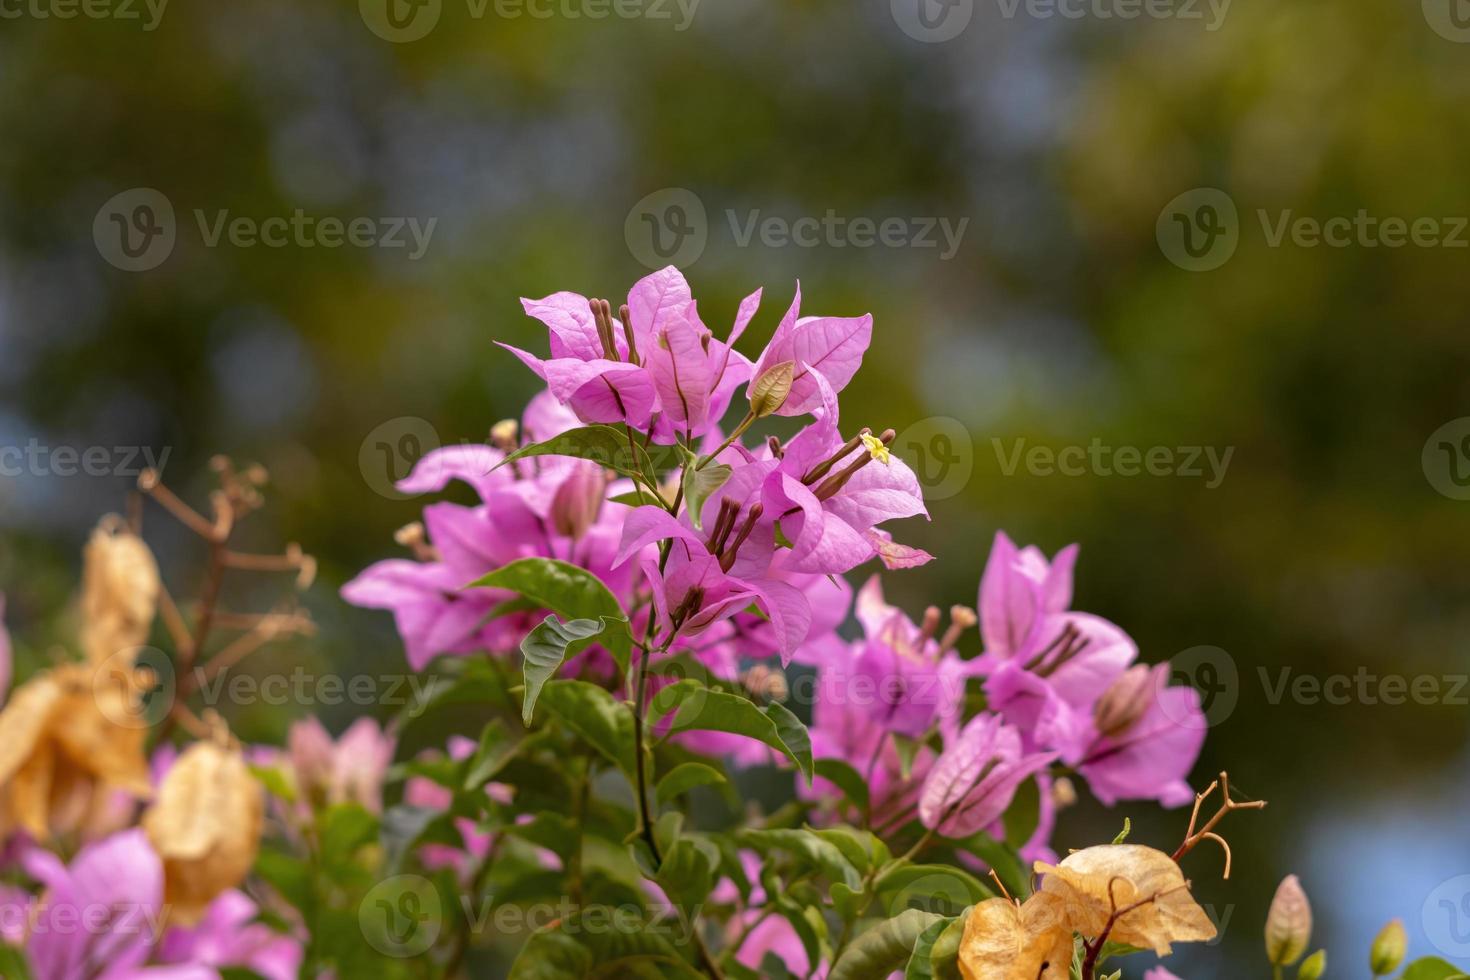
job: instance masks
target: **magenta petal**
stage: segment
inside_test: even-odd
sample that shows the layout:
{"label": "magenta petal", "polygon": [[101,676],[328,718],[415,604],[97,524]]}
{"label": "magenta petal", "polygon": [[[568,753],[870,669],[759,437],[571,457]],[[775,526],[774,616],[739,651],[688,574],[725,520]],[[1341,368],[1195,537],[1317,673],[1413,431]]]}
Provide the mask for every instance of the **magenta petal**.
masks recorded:
{"label": "magenta petal", "polygon": [[440,492],[453,480],[460,480],[469,484],[483,497],[493,487],[509,481],[511,474],[495,469],[504,459],[504,453],[490,446],[472,444],[448,446],[431,451],[418,460],[410,474],[396,484],[396,489],[405,494],[420,494]]}
{"label": "magenta petal", "polygon": [[646,428],[655,403],[655,387],[648,373],[641,367],[631,364],[601,360],[587,363],[599,365],[600,370],[574,391],[569,400],[570,405],[580,419],[590,423],[610,423],[624,422],[636,429]]}
{"label": "magenta petal", "polygon": [[689,318],[674,319],[654,335],[655,339],[652,349],[643,354],[648,371],[658,395],[661,412],[674,423],[675,429],[688,435],[696,435],[702,431],[708,418],[709,397],[715,381],[701,335]]}
{"label": "magenta petal", "polygon": [[550,349],[553,357],[572,357],[586,360],[604,357],[604,352],[588,299],[576,293],[561,291],[539,300],[522,298],[521,302],[526,313],[544,323],[550,331]]}
{"label": "magenta petal", "polygon": [[692,296],[687,282],[679,270],[671,265],[652,273],[635,283],[628,295],[629,315],[641,356],[646,357],[654,345],[656,333],[670,315],[683,314],[692,302]]}
{"label": "magenta petal", "polygon": [[686,527],[661,507],[656,505],[645,505],[633,509],[624,520],[621,542],[612,567],[618,567],[647,545],[668,538],[678,538],[692,543],[703,549],[704,541],[698,534]]}
{"label": "magenta petal", "polygon": [[788,666],[796,650],[807,637],[812,623],[812,611],[806,596],[800,589],[783,582],[767,580],[751,586],[770,619],[777,638],[783,666]]}
{"label": "magenta petal", "polygon": [[1035,583],[1017,569],[1018,552],[1014,544],[1003,531],[998,530],[981,580],[979,595],[979,618],[986,654],[1002,658],[1013,656],[1020,650],[1030,633],[1040,602]]}
{"label": "magenta petal", "polygon": [[808,370],[795,376],[789,398],[777,413],[784,416],[806,414],[821,404],[821,394],[809,371],[820,371],[836,392],[842,390],[854,376],[871,341],[872,317],[866,314],[860,317],[825,317],[805,318],[799,321],[790,336],[791,359],[807,365]]}
{"label": "magenta petal", "polygon": [[920,819],[926,827],[952,838],[967,837],[993,824],[1008,808],[1020,784],[1050,763],[1055,754],[1022,755],[1019,734],[994,715],[981,714],[967,724],[954,744],[946,748],[925,779],[919,802]]}
{"label": "magenta petal", "polygon": [[[1148,712],[1131,728],[1116,738],[1101,738],[1078,767],[1098,799],[1108,805],[1127,799],[1152,799],[1167,807],[1183,806],[1195,797],[1186,779],[1198,758],[1208,726],[1201,709],[1198,692],[1188,687],[1169,687],[1160,690]],[[1166,683],[1167,671],[1161,671],[1160,680]]]}
{"label": "magenta petal", "polygon": [[[141,829],[131,829],[86,846],[73,859],[62,878],[51,884],[42,900],[37,923],[32,928],[26,951],[36,976],[66,978],[88,976],[90,964],[108,964],[113,970],[131,970],[147,959],[154,924],[150,919],[160,913],[163,895],[163,866]],[[80,918],[88,909],[106,908],[113,912],[109,928],[78,930]]]}

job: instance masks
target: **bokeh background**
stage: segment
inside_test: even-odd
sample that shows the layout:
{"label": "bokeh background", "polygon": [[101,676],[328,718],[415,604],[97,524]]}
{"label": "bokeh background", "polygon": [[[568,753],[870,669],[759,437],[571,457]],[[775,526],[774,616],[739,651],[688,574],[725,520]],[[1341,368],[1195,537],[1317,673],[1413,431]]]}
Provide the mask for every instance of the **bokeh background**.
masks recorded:
{"label": "bokeh background", "polygon": [[[742,346],[758,352],[800,278],[807,312],[875,315],[874,348],[843,400],[846,422],[892,428],[931,488],[933,523],[904,532],[940,560],[888,579],[888,594],[912,608],[971,601],[995,529],[1048,550],[1082,541],[1077,605],[1124,624],[1150,660],[1171,659],[1217,697],[1197,783],[1223,768],[1271,808],[1228,825],[1236,875],[1219,883],[1217,855],[1202,850],[1190,872],[1223,921],[1224,941],[1178,962],[1188,978],[1254,976],[1266,903],[1283,874],[1301,874],[1337,976],[1366,976],[1366,944],[1384,920],[1402,915],[1421,955],[1470,950],[1470,878],[1470,809],[1470,650],[1470,464],[1469,279],[1470,49],[1464,0],[1130,5],[1106,0],[1060,9],[1006,0],[737,0],[478,4],[477,0],[368,1],[250,0],[240,4],[102,5],[99,17],[32,0],[6,9],[0,38],[0,447],[107,447],[108,473],[68,476],[48,462],[0,477],[0,582],[24,667],[68,641],[81,544],[97,515],[124,505],[135,447],[166,458],[167,483],[201,503],[212,453],[263,462],[272,474],[271,506],[247,534],[260,547],[297,540],[322,561],[309,601],[322,634],[264,657],[350,676],[402,670],[389,616],[344,607],[335,589],[365,564],[396,551],[391,534],[422,506],[384,492],[423,443],[478,440],[534,393],[536,381],[492,340],[540,350],[545,336],[516,300],[561,289],[619,297],[648,264],[677,258],[712,325],[728,323],[739,297],[764,284],[768,300]],[[221,213],[256,220],[307,216],[362,219],[407,247],[209,242]],[[1293,676],[1443,677],[1433,703],[1392,705],[1353,693],[1344,705],[1274,695],[1286,668]],[[1279,220],[1358,215],[1434,220],[1441,243],[1392,247],[1362,232],[1340,247],[1272,236]],[[1168,474],[1120,476],[1108,465],[1071,476],[1011,460],[1017,448],[1088,446],[1169,448]],[[1188,815],[1137,805],[1112,813],[1086,801],[1062,817],[1060,847],[1112,837],[1126,812],[1139,839],[1172,847]],[[197,544],[152,511],[146,526],[175,592],[190,593],[202,559]],[[114,221],[134,218],[142,187],[166,199],[140,226],[173,229],[129,260]],[[245,734],[279,736],[294,708],[236,711]],[[1187,472],[1188,446],[1230,454],[1223,474]],[[888,240],[867,244],[853,219],[898,219]],[[1178,215],[1196,222],[1203,259],[1180,251]],[[421,255],[394,221],[434,225]],[[788,243],[778,233],[804,217],[823,225]],[[322,708],[334,729],[359,709]]]}

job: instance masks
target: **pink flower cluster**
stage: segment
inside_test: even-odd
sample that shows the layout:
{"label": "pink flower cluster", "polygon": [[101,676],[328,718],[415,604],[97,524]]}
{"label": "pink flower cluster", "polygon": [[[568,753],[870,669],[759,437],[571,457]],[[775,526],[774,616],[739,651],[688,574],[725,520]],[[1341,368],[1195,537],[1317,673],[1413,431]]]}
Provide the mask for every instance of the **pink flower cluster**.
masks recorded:
{"label": "pink flower cluster", "polygon": [[[927,513],[915,474],[888,449],[894,433],[842,435],[837,395],[854,376],[871,339],[871,317],[802,317],[799,290],[764,351],[752,361],[734,348],[760,306],[759,289],[741,303],[725,341],[705,326],[683,275],[669,267],[636,283],[614,317],[611,304],[565,291],[522,304],[549,332],[549,359],[511,348],[548,386],[527,411],[516,438],[502,444],[442,450],[425,458],[399,489],[411,493],[434,492],[456,477],[475,487],[483,503],[473,509],[440,503],[426,508],[422,533],[408,535],[416,557],[375,564],[343,590],[350,602],[393,610],[415,668],[439,654],[508,653],[548,612],[534,609],[491,617],[507,594],[461,586],[519,557],[538,556],[569,560],[595,573],[628,611],[632,627],[658,653],[687,651],[718,677],[735,681],[750,661],[773,656],[816,672],[810,732],[814,756],[851,765],[869,790],[868,825],[882,836],[913,822],[950,839],[1006,832],[1001,820],[1020,790],[1033,780],[1042,803],[1022,856],[1048,860],[1059,769],[1078,774],[1104,803],[1151,798],[1171,807],[1192,799],[1185,780],[1199,753],[1206,725],[1194,690],[1168,686],[1168,668],[1139,665],[1137,646],[1117,625],[1071,607],[1075,545],[1048,559],[998,533],[981,581],[977,609],[954,607],[947,630],[933,607],[917,622],[885,601],[876,575],[857,593],[855,611],[863,636],[849,643],[837,634],[854,603],[842,575],[877,557],[888,570],[921,565],[932,556],[895,542],[879,525]],[[588,461],[536,455],[501,466],[509,452],[581,426],[620,426],[632,446],[677,446],[683,454],[677,478],[658,488],[612,479]],[[697,731],[680,737],[689,747],[752,764],[774,760],[771,749],[738,736]],[[793,437],[747,447],[740,438],[754,421],[769,414],[809,417]],[[820,777],[797,792],[832,817],[851,816],[840,788]],[[605,678],[607,664],[595,646],[563,671]],[[727,438],[721,423],[743,384],[752,409]],[[719,476],[691,511],[692,483],[708,468]],[[960,650],[969,628],[978,624],[984,647],[977,657]],[[763,949],[784,940],[776,926],[751,931]]]}

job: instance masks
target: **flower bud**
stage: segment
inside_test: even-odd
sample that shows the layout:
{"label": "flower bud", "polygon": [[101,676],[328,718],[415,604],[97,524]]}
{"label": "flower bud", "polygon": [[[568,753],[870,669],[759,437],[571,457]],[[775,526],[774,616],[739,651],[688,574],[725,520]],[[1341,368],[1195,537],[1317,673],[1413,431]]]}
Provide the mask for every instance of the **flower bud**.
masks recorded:
{"label": "flower bud", "polygon": [[1386,975],[1395,971],[1405,958],[1407,951],[1407,934],[1402,921],[1396,919],[1385,925],[1373,942],[1370,953],[1370,970],[1374,976]]}
{"label": "flower bud", "polygon": [[1318,980],[1324,974],[1326,965],[1326,950],[1319,950],[1303,961],[1297,972],[1296,980]]}
{"label": "flower bud", "polygon": [[1269,962],[1276,966],[1291,965],[1305,953],[1312,931],[1312,914],[1308,898],[1295,875],[1289,875],[1280,883],[1269,910],[1265,930],[1265,941]]}
{"label": "flower bud", "polygon": [[240,884],[252,866],[258,849],[264,814],[264,792],[249,771],[237,746],[201,741],[187,748],[170,768],[142,822],[151,844],[165,863],[165,902],[178,924],[188,926],[197,923],[210,903],[221,893]]}
{"label": "flower bud", "polygon": [[1127,731],[1143,717],[1153,703],[1156,683],[1153,669],[1146,665],[1138,664],[1129,668],[1106,689],[1094,707],[1094,720],[1099,733],[1104,736],[1115,737]]}
{"label": "flower bud", "polygon": [[597,521],[603,504],[607,486],[606,476],[599,466],[578,462],[554,492],[550,513],[553,529],[559,534],[578,540]]}
{"label": "flower bud", "polygon": [[749,388],[749,397],[751,412],[757,419],[776,413],[785,403],[790,394],[795,374],[795,363],[791,361],[783,361],[768,368],[752,381]]}
{"label": "flower bud", "polygon": [[519,436],[519,422],[515,419],[511,418],[495,423],[490,430],[490,441],[493,446],[505,452],[512,452],[517,448]]}
{"label": "flower bud", "polygon": [[156,561],[146,544],[115,516],[109,516],[99,523],[84,549],[84,566],[81,608],[83,619],[81,642],[91,663],[100,663],[120,652],[143,645],[147,639],[156,611],[160,588],[160,579]]}

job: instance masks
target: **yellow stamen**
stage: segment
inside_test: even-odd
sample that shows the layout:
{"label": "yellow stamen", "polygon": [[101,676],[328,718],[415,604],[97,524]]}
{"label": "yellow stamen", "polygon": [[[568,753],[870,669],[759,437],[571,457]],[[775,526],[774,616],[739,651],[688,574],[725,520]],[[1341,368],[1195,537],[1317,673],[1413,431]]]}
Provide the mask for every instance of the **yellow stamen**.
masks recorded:
{"label": "yellow stamen", "polygon": [[891,455],[887,446],[878,438],[869,433],[861,433],[860,437],[863,444],[873,459],[888,465],[891,459]]}

